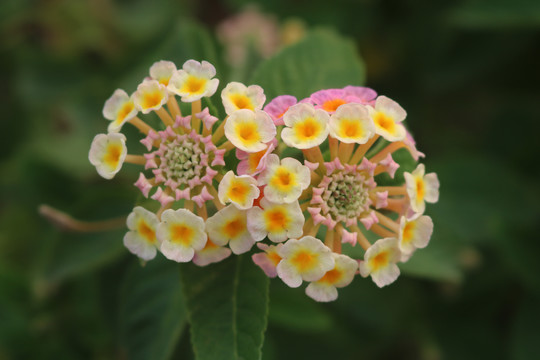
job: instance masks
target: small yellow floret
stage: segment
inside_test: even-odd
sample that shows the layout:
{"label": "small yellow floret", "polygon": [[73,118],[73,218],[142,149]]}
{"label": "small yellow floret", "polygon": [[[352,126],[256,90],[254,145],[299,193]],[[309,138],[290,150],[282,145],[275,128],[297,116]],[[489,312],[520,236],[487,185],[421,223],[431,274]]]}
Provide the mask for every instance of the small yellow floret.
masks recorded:
{"label": "small yellow floret", "polygon": [[183,225],[176,225],[172,226],[171,231],[171,240],[172,242],[181,244],[187,246],[191,244],[192,238],[194,234],[194,233],[193,229],[187,226],[182,224]]}

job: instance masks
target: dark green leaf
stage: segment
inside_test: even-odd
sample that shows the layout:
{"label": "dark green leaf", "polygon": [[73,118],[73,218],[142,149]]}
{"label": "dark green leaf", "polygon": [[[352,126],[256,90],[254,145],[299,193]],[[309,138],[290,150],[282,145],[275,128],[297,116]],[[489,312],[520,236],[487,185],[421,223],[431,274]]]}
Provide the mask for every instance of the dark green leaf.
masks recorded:
{"label": "dark green leaf", "polygon": [[143,267],[139,264],[133,264],[124,281],[120,301],[121,306],[119,320],[122,351],[128,359],[134,360],[139,359],[143,360],[147,359],[160,360],[169,359],[187,323],[187,318],[182,294],[179,265],[158,255],[156,259],[150,261]]}
{"label": "dark green leaf", "polygon": [[191,264],[185,265],[182,270],[182,278],[191,329],[192,343],[197,360],[261,359],[262,354],[261,350],[267,322],[268,308],[268,294],[269,280],[261,270],[254,265],[248,255],[231,257],[220,263],[201,268]]}

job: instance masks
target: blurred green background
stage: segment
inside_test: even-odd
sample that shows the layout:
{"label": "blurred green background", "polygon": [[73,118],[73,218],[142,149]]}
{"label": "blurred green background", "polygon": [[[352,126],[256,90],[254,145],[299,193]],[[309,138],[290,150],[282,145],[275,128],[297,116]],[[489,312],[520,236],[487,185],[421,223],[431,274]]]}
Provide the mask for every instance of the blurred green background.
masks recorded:
{"label": "blurred green background", "polygon": [[[436,225],[431,244],[403,268],[403,276],[391,286],[379,290],[370,280],[356,279],[333,304],[317,304],[299,290],[285,288],[278,280],[271,281],[270,312],[262,359],[540,359],[540,280],[538,135],[540,131],[540,1],[530,0],[395,1],[359,0],[277,0],[258,3],[258,10],[274,21],[276,48],[319,27],[329,28],[353,41],[365,65],[366,85],[398,101],[408,112],[407,122],[421,151],[427,153],[426,168],[438,173],[441,184],[440,202],[427,208]],[[86,221],[127,215],[139,195],[131,185],[136,177],[135,167],[128,166],[112,181],[101,180],[86,158],[93,135],[105,131],[107,124],[100,113],[104,102],[116,88],[134,89],[154,61],[168,58],[179,66],[189,58],[214,62],[222,82],[233,80],[248,81],[260,60],[252,45],[242,66],[227,64],[226,47],[218,38],[219,23],[243,10],[247,0],[174,1],[50,0],[3,0],[0,4],[0,56],[2,120],[0,166],[0,359],[130,359],[193,358],[188,331],[170,316],[178,305],[178,290],[167,286],[179,276],[166,262],[157,261],[143,274],[137,260],[122,247],[123,230],[94,234],[63,233],[39,216],[36,208],[45,202]]]}

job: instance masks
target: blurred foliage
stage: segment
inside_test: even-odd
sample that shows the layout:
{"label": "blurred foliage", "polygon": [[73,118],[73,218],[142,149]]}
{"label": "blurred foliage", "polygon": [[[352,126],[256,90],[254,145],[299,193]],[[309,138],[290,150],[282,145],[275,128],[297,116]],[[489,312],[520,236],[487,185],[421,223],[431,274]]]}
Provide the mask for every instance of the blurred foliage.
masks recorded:
{"label": "blurred foliage", "polygon": [[[350,0],[319,1],[277,0],[258,3],[261,11],[274,14],[281,22],[298,17],[311,29],[323,26],[336,31],[315,31],[294,48],[286,48],[254,72],[254,81],[269,87],[267,94],[287,92],[300,97],[322,85],[363,82],[400,102],[409,113],[407,122],[426,158],[427,171],[436,171],[441,181],[440,203],[427,208],[436,225],[431,244],[402,266],[403,277],[384,290],[361,278],[340,292],[339,300],[330,304],[316,304],[298,289],[289,289],[278,281],[271,281],[268,329],[264,338],[263,359],[477,359],[538,359],[540,280],[538,225],[540,219],[536,135],[540,132],[539,81],[540,7],[537,0],[463,0],[458,2]],[[235,78],[223,61],[223,49],[213,32],[219,22],[247,5],[247,0],[176,1],[172,0],[134,1],[4,0],[0,5],[0,91],[3,111],[0,168],[0,359],[136,359],[193,358],[179,273],[175,265],[160,258],[141,267],[135,257],[128,255],[121,243],[124,230],[95,234],[62,233],[36,214],[39,204],[48,203],[87,221],[125,216],[139,196],[132,186],[137,170],[128,164],[113,182],[100,179],[86,157],[93,135],[106,129],[101,114],[103,103],[117,87],[133,90],[155,60],[170,59],[179,64],[190,58],[207,59],[216,65],[222,84]],[[294,82],[278,81],[296,57],[307,63]],[[335,60],[337,73],[319,82],[320,65]],[[357,48],[366,65],[352,59]],[[342,79],[342,66],[355,73]]]}

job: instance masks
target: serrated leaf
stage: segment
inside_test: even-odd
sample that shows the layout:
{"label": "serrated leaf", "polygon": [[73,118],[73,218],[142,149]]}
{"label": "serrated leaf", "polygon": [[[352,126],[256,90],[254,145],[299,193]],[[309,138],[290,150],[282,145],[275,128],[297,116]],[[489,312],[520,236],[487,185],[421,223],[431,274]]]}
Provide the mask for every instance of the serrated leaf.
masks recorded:
{"label": "serrated leaf", "polygon": [[120,298],[120,311],[119,320],[121,351],[129,359],[133,360],[142,359],[164,360],[170,358],[180,338],[187,323],[187,317],[184,305],[180,277],[179,265],[158,255],[156,259],[150,261],[143,267],[139,264],[134,264],[125,277]]}
{"label": "serrated leaf", "polygon": [[268,99],[287,94],[295,96],[300,99],[308,96],[312,93],[321,89],[338,88],[350,85],[360,85],[364,82],[365,74],[364,66],[358,55],[355,47],[352,41],[346,39],[331,31],[321,29],[311,33],[298,43],[285,49],[274,57],[261,64],[257,69],[252,79],[252,83],[262,86]]}
{"label": "serrated leaf", "polygon": [[262,346],[267,323],[268,307],[268,296],[269,280],[261,270],[254,265],[248,255],[232,257],[220,263],[201,268],[191,264],[186,264],[182,269],[182,280],[191,329],[191,338],[195,355],[198,360],[260,359],[262,355]]}

